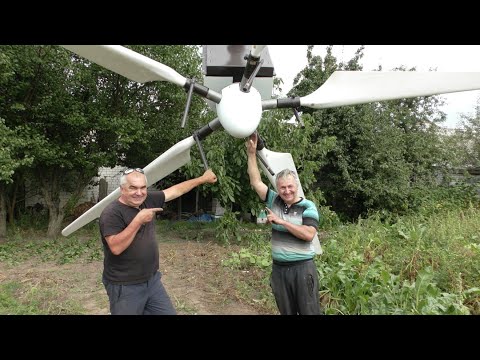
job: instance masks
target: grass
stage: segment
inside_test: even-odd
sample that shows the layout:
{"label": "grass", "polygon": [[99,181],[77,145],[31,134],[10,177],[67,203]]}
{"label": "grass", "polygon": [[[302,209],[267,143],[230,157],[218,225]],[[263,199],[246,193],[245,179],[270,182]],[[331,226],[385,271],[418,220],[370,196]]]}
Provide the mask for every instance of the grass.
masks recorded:
{"label": "grass", "polygon": [[[332,229],[323,240],[324,254],[316,259],[320,280],[321,302],[327,314],[480,314],[480,290],[478,282],[480,278],[480,237],[477,233],[480,226],[480,209],[474,205],[461,209],[443,209],[423,215],[419,214],[392,218],[386,220],[375,215],[350,224],[342,224]],[[262,289],[262,295],[267,298],[268,286],[260,286],[266,284],[270,269],[268,264],[269,246],[263,234],[250,231],[241,235],[241,247],[222,263],[236,271],[262,270],[263,277],[255,280],[255,289]],[[252,292],[246,279],[237,285],[244,296]]]}
{"label": "grass", "polygon": [[[374,215],[350,224],[341,224],[331,229],[321,243],[325,253],[316,259],[320,280],[321,302],[327,314],[480,314],[480,290],[478,282],[480,278],[480,210],[474,205],[459,210],[441,209],[436,212],[384,219]],[[225,255],[219,256],[212,264],[201,268],[212,273],[205,274],[202,280],[213,286],[212,290],[228,299],[236,299],[245,304],[255,305],[262,313],[276,313],[276,307],[269,285],[271,267],[269,226],[235,222],[227,216],[225,222],[210,223],[158,221],[157,231],[159,239],[164,242],[184,240],[221,246]],[[97,224],[91,224],[69,238],[45,239],[39,231],[16,229],[5,244],[0,244],[0,263],[10,267],[22,266],[32,259],[62,267],[71,264],[86,264],[103,259]],[[0,281],[0,314],[47,314],[83,313],[87,311],[81,301],[67,298],[64,291],[66,284],[47,279],[43,281]],[[186,299],[174,299],[177,309],[185,313],[197,313]],[[101,283],[97,277],[96,286],[101,290]],[[197,261],[204,261],[200,254]]]}
{"label": "grass", "polygon": [[480,274],[480,253],[477,249],[479,242],[476,230],[480,225],[480,212],[478,208],[472,207],[459,211],[446,210],[427,216],[416,215],[398,218],[393,221],[381,221],[374,216],[368,219],[361,219],[357,223],[343,226],[332,232],[325,242],[325,252],[318,264],[322,279],[322,284],[329,296],[337,300],[331,301],[331,307],[343,313],[387,313],[420,314],[424,313],[449,314],[479,314],[480,292],[478,281]]}
{"label": "grass", "polygon": [[[4,268],[8,278],[0,276],[0,282],[2,293],[2,301],[1,314],[87,314],[95,311],[92,307],[108,307],[108,301],[101,282],[101,261],[103,257],[103,251],[98,232],[98,224],[92,223],[67,238],[48,239],[42,235],[44,231],[17,228],[9,234],[8,241],[0,245],[0,268]],[[198,281],[188,285],[196,287],[197,294],[201,295],[203,290],[215,297],[215,301],[223,299],[228,302],[229,298],[238,300],[239,292],[236,285],[233,290],[231,284],[239,284],[241,288],[241,282],[235,280],[238,274],[234,271],[229,274],[225,271],[219,272],[216,263],[220,264],[223,256],[214,249],[221,249],[222,245],[217,244],[215,238],[215,223],[171,222],[162,220],[157,222],[157,238],[162,243],[173,243],[169,251],[163,251],[160,243],[162,261],[183,262],[176,276],[177,281],[183,281],[187,272],[184,261],[189,261]],[[196,314],[199,310],[188,300],[188,295],[171,295],[178,312],[186,314]],[[181,247],[184,242],[205,243],[191,249],[196,249],[187,260],[175,250],[177,241]],[[249,294],[245,293],[243,302],[248,304]],[[97,264],[91,270],[85,269],[90,264]]]}
{"label": "grass", "polygon": [[195,307],[189,305],[186,300],[180,299],[178,299],[174,294],[173,296],[174,304],[175,310],[176,308],[177,313],[183,313],[191,315],[196,315],[198,311]]}
{"label": "grass", "polygon": [[62,294],[62,290],[50,284],[43,284],[21,283],[14,281],[15,282],[0,283],[0,315],[48,315],[77,314],[86,312],[81,303],[65,298]]}

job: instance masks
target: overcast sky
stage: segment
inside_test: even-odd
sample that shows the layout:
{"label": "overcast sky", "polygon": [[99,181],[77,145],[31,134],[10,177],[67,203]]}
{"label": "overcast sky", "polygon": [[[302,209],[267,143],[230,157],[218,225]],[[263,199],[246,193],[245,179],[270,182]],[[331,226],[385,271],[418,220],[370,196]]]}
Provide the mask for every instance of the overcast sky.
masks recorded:
{"label": "overcast sky", "polygon": [[[441,71],[480,71],[480,45],[366,45],[364,51],[364,57],[360,60],[364,71],[376,70],[380,64],[383,70],[387,71],[403,65],[408,68],[415,67],[419,71],[427,71],[432,68]],[[268,47],[277,77],[281,77],[284,81],[283,92],[287,93],[292,87],[294,78],[307,64],[306,55],[307,45],[269,45]],[[459,113],[473,114],[477,99],[480,95],[480,90],[446,94],[442,96],[447,103],[442,109],[447,115],[447,120],[443,125],[450,128],[455,127],[460,118]],[[360,45],[334,45],[334,54],[339,62],[350,60]],[[325,45],[315,45],[314,54],[325,55]]]}

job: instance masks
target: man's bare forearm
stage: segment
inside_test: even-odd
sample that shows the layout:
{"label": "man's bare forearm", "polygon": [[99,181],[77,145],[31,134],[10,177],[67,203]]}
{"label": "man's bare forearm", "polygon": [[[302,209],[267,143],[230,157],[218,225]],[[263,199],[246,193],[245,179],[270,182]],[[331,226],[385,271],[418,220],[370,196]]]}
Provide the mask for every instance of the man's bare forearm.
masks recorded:
{"label": "man's bare forearm", "polygon": [[161,208],[147,208],[141,210],[124,230],[117,234],[105,237],[110,249],[113,254],[117,255],[121,254],[124,250],[128,248],[133,241],[138,231],[142,225],[151,222],[155,217],[156,212],[164,210]]}
{"label": "man's bare forearm", "polygon": [[251,186],[252,186],[260,198],[264,201],[266,200],[266,196],[268,188],[266,184],[263,183],[257,164],[256,155],[254,154],[248,153],[247,165],[247,172],[249,176]]}
{"label": "man's bare forearm", "polygon": [[248,154],[248,158],[247,163],[248,167],[247,168],[247,172],[249,175],[250,183],[253,187],[255,183],[260,182],[261,182],[261,176],[259,171],[255,154]]}
{"label": "man's bare forearm", "polygon": [[120,255],[125,249],[129,247],[138,231],[142,225],[142,223],[134,218],[130,224],[121,232],[115,235],[108,236],[105,238],[108,244],[110,249],[114,255]]}
{"label": "man's bare forearm", "polygon": [[182,182],[164,190],[165,198],[166,202],[177,198],[190,191],[194,188],[200,185],[207,183],[214,183],[218,180],[216,176],[211,169],[207,169],[202,176]]}
{"label": "man's bare forearm", "polygon": [[201,177],[197,178],[191,179],[175,185],[170,188],[172,197],[170,200],[176,198],[185,194],[192,190],[194,188],[202,184],[203,184]]}

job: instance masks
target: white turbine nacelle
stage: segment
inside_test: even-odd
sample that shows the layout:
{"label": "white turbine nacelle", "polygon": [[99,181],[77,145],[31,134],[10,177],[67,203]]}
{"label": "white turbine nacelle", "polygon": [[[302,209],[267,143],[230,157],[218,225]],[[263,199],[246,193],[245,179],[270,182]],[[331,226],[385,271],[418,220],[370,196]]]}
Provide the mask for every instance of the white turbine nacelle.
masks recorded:
{"label": "white turbine nacelle", "polygon": [[232,136],[236,138],[245,138],[252,134],[258,126],[261,119],[262,111],[261,95],[255,88],[251,87],[248,93],[240,91],[239,83],[234,83],[222,89],[222,98],[219,104],[217,104],[217,112],[218,118],[224,129]]}

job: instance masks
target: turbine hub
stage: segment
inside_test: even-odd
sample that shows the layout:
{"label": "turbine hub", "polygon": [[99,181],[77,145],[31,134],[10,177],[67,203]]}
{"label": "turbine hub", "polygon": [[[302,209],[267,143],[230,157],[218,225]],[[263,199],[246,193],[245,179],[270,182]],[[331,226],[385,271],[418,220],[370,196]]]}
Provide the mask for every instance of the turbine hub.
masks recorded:
{"label": "turbine hub", "polygon": [[258,126],[261,119],[262,112],[261,95],[255,88],[251,87],[248,93],[240,91],[239,83],[234,83],[222,89],[222,98],[219,104],[217,104],[217,115],[224,129],[232,136],[236,138],[244,138],[252,134]]}

